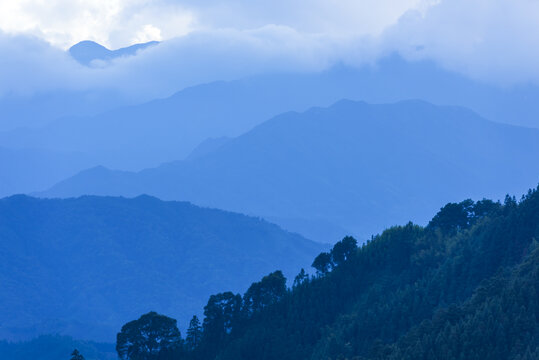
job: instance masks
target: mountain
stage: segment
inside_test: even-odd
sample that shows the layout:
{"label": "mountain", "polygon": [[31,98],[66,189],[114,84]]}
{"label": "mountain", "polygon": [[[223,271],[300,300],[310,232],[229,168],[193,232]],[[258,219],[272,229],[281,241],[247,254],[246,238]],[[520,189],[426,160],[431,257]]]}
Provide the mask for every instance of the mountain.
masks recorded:
{"label": "mountain", "polygon": [[309,359],[313,360],[344,359],[382,360],[443,359],[451,360],[464,359],[535,360],[539,354],[539,214],[539,189],[527,193],[519,202],[508,196],[503,203],[486,200],[475,202],[470,200],[446,204],[425,227],[412,224],[391,227],[358,248],[350,237],[338,242],[329,253],[322,253],[315,258],[316,276],[298,274],[291,289],[273,286],[276,272],[252,284],[244,294],[222,293],[211,296],[206,307],[201,342],[162,359],[187,360],[241,360],[246,359],[283,360]]}
{"label": "mountain", "polygon": [[86,341],[77,341],[68,336],[50,335],[44,335],[29,341],[21,342],[14,342],[0,341],[0,358],[10,360],[26,360],[30,359],[41,360],[59,360],[70,359],[74,349],[79,350],[86,360],[118,360],[117,355],[113,344],[105,344]]}
{"label": "mountain", "polygon": [[[90,117],[123,106],[133,104],[133,100],[126,98],[114,90],[99,89],[101,90],[64,90],[44,91],[26,94],[5,94],[0,97],[0,131],[4,132],[23,133],[35,131],[36,128],[42,128],[55,121],[65,118],[70,118],[72,122],[79,117]],[[39,147],[28,144],[28,148]],[[53,145],[50,149],[56,149]]]}
{"label": "mountain", "polygon": [[[68,118],[73,122],[79,117],[92,117],[104,112],[142,102],[124,94],[115,89],[100,88],[89,90],[57,89],[24,93],[5,93],[0,96],[0,131],[10,131],[21,128],[27,128],[22,131],[32,131],[32,129],[44,127],[54,121],[64,118]],[[74,59],[83,65],[89,66],[93,60],[108,61],[119,57],[136,55],[137,52],[157,44],[157,42],[149,42],[115,50],[109,50],[93,41],[83,41],[71,47],[68,52]],[[30,144],[29,148],[39,147]],[[52,146],[51,150],[57,149]]]}
{"label": "mountain", "polygon": [[0,165],[2,170],[0,173],[0,198],[14,194],[24,193],[31,189],[46,189],[67,177],[72,176],[89,167],[98,165],[97,163],[83,154],[58,152],[39,149],[24,149],[16,150],[0,148]]}
{"label": "mountain", "polygon": [[[494,121],[539,128],[539,88],[530,85],[500,88],[489,84],[485,84],[445,70],[431,62],[409,62],[397,56],[391,56],[380,60],[375,65],[356,68],[337,66],[321,73],[291,74],[268,74],[232,81],[198,85],[180,91],[170,97],[134,106],[123,107],[93,116],[64,118],[37,129],[19,129],[0,133],[0,146],[16,149],[25,148],[40,148],[58,151],[81,152],[98,160],[101,165],[121,170],[138,170],[171,161],[183,159],[197,146],[208,138],[237,137],[270,118],[286,111],[304,111],[313,106],[328,106],[341,99],[361,100],[373,103],[385,103],[413,99],[420,99],[439,105],[456,105],[468,107],[483,116]],[[32,112],[32,106],[19,106],[19,112],[31,112],[39,119],[41,112]],[[57,107],[71,106],[71,101],[57,102]],[[19,116],[15,111],[10,113],[10,119]]]}
{"label": "mountain", "polygon": [[270,218],[291,230],[304,233],[303,229],[310,227],[312,239],[329,241],[317,228],[326,223],[329,233],[336,234],[335,228],[344,229],[340,235],[352,233],[364,239],[395,223],[405,223],[410,220],[423,224],[427,222],[431,214],[443,204],[461,198],[503,198],[506,192],[522,192],[539,179],[539,130],[512,126],[491,122],[464,108],[437,106],[418,101],[373,105],[362,102],[341,101],[328,108],[314,108],[303,113],[290,112],[276,117],[198,159],[170,163],[136,173],[107,170],[102,167],[87,170],[56,185],[39,196],[50,197],[69,197],[85,194],[134,196],[145,193],[164,199],[187,200],[199,205],[221,208]]}
{"label": "mountain", "polygon": [[146,196],[133,199],[89,197],[64,200],[44,200],[19,195],[0,200],[0,281],[3,289],[0,293],[0,339],[26,339],[43,334],[61,334],[83,339],[111,342],[123,323],[137,314],[151,310],[166,312],[176,316],[184,328],[191,316],[199,313],[205,300],[210,294],[226,289],[244,290],[251,282],[275,268],[282,268],[289,276],[309,264],[313,256],[325,247],[288,232],[260,219],[218,210],[200,208],[184,202],[165,202]]}
{"label": "mountain", "polygon": [[87,41],[82,41],[72,46],[69,50],[70,55],[81,64],[86,66],[90,66],[94,60],[108,61],[118,57],[131,56],[136,55],[137,52],[160,43],[155,41],[133,45],[115,50],[110,50],[103,46],[93,41],[85,40]]}
{"label": "mountain", "polygon": [[218,149],[231,140],[230,138],[224,137],[218,138],[211,138],[207,139],[198,145],[188,156],[185,160],[194,160],[199,158]]}

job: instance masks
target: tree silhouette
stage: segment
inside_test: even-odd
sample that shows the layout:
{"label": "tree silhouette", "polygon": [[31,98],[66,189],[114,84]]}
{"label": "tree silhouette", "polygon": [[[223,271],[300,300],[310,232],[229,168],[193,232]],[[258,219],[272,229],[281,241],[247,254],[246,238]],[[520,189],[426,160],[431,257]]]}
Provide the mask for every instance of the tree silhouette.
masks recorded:
{"label": "tree silhouette", "polygon": [[312,267],[316,269],[318,275],[324,275],[328,273],[331,269],[333,265],[331,260],[331,256],[330,254],[326,252],[322,252],[315,258],[312,264]]}
{"label": "tree silhouette", "polygon": [[449,203],[442,207],[438,213],[433,218],[428,225],[429,228],[438,228],[444,233],[449,234],[453,234],[460,230],[468,228],[473,214],[473,208],[474,204],[473,201],[469,199],[459,203]]}
{"label": "tree silhouette", "polygon": [[186,340],[186,345],[188,350],[194,350],[200,343],[202,336],[202,330],[201,323],[195,314],[191,320],[190,319],[189,327],[187,331]]}
{"label": "tree silhouette", "polygon": [[70,360],[85,360],[84,356],[77,350],[79,349],[74,349],[71,355],[71,356]]}
{"label": "tree silhouette", "polygon": [[242,303],[242,297],[238,294],[233,294],[231,291],[210,296],[208,303],[204,308],[204,312],[205,318],[203,322],[203,335],[206,343],[220,344],[224,337],[232,331],[232,327],[240,315]]}
{"label": "tree silhouette", "polygon": [[354,238],[350,236],[346,236],[340,241],[336,243],[331,251],[330,255],[334,265],[338,266],[345,262],[357,248],[357,242]]}
{"label": "tree silhouette", "polygon": [[308,275],[303,268],[301,270],[295,278],[294,280],[293,287],[295,288],[309,282],[309,277]]}
{"label": "tree silhouette", "polygon": [[259,311],[268,306],[280,300],[286,294],[286,279],[281,271],[276,271],[264,277],[260,282],[256,282],[251,285],[243,297],[243,303],[246,310],[251,313]]}
{"label": "tree silhouette", "polygon": [[170,352],[181,344],[181,335],[178,329],[176,320],[163,315],[160,315],[155,312],[151,312],[141,316],[138,320],[132,321],[124,325],[117,337],[116,349],[120,359],[127,360],[149,360],[158,359],[161,354]]}

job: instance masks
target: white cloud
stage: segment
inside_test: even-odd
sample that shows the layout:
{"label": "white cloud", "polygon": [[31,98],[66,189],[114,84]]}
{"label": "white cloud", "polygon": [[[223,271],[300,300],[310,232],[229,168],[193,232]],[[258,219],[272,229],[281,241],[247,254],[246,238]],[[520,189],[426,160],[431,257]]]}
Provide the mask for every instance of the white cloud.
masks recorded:
{"label": "white cloud", "polygon": [[402,14],[409,9],[419,7],[426,0],[283,0],[263,1],[241,0],[218,1],[210,0],[12,0],[3,0],[0,4],[0,30],[9,33],[31,33],[57,46],[65,48],[81,40],[93,40],[111,47],[117,47],[129,45],[138,39],[137,34],[156,35],[147,32],[148,27],[159,29],[162,39],[168,39],[186,34],[192,31],[228,28],[239,30],[255,29],[269,25],[287,26],[303,33],[322,34],[337,36],[376,34],[397,21]]}
{"label": "white cloud", "polygon": [[388,49],[397,50],[412,59],[423,58],[433,59],[444,66],[484,80],[508,84],[518,82],[539,82],[539,29],[539,0],[452,0],[439,2],[422,14],[412,11],[401,18],[398,24],[388,29],[380,41]]}
{"label": "white cloud", "polygon": [[0,30],[6,33],[15,34],[31,34],[41,38],[54,45],[64,49],[82,40],[92,40],[113,48],[129,45],[141,34],[145,34],[147,40],[161,40],[157,37],[163,35],[155,31],[148,32],[148,29],[161,29],[167,38],[184,35],[190,31],[195,19],[192,13],[178,5],[152,0],[4,0],[0,2]]}
{"label": "white cloud", "polygon": [[150,24],[146,24],[148,25],[144,25],[142,29],[136,33],[134,38],[132,39],[132,43],[143,43],[151,41],[160,41],[163,39],[161,33],[161,29],[158,28]]}
{"label": "white cloud", "polygon": [[[397,50],[411,59],[430,58],[449,68],[489,81],[509,83],[528,81],[539,82],[539,36],[539,2],[531,0],[397,0],[277,0],[265,2],[241,0],[220,1],[214,0],[47,0],[0,1],[0,28],[4,33],[25,35],[0,35],[0,95],[9,92],[25,93],[49,89],[115,89],[129,97],[144,100],[168,95],[186,86],[217,80],[227,80],[259,73],[282,71],[318,71],[339,62],[355,65],[373,61],[382,54]],[[78,65],[61,49],[72,43],[87,38],[114,47],[150,40],[166,40],[158,46],[148,49],[135,57],[118,59],[109,65],[91,69]],[[38,39],[44,39],[55,46],[50,46]]]}

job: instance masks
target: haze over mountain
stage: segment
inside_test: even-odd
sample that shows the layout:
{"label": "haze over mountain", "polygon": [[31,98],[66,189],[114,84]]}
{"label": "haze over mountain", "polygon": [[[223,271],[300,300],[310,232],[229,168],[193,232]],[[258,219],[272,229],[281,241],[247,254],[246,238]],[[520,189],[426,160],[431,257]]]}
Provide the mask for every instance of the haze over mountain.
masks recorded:
{"label": "haze over mountain", "polygon": [[[217,82],[193,87],[183,90],[168,98],[154,101],[137,106],[125,107],[93,117],[65,118],[39,129],[21,129],[0,133],[0,144],[7,148],[39,148],[58,151],[81,152],[97,160],[101,165],[122,170],[137,170],[158,165],[164,162],[184,159],[197,145],[208,138],[231,137],[238,136],[271,117],[287,111],[304,111],[313,106],[327,106],[343,98],[379,103],[391,102],[409,99],[422,99],[437,104],[466,106],[493,121],[538,127],[539,111],[539,88],[532,86],[526,86],[504,89],[484,84],[454,73],[443,70],[431,62],[407,62],[393,55],[371,67],[366,66],[358,69],[337,67],[325,72],[313,74],[269,74],[228,82]],[[33,191],[42,189],[27,189]]]}
{"label": "haze over mountain", "polygon": [[86,155],[80,153],[52,151],[40,149],[27,149],[13,150],[0,147],[0,165],[2,170],[0,173],[0,198],[9,195],[23,193],[33,188],[47,188],[66,178],[74,175],[78,172],[87,168],[99,164]]}
{"label": "haze over mountain", "polygon": [[[144,102],[132,97],[127,96],[116,89],[109,87],[102,87],[95,89],[83,89],[76,87],[69,89],[42,89],[37,91],[9,92],[0,95],[0,131],[6,131],[18,128],[29,128],[42,127],[55,120],[66,117],[93,116],[120,107]],[[68,56],[80,64],[86,66],[92,65],[103,66],[109,61],[117,58],[137,55],[141,51],[159,43],[155,41],[133,45],[128,47],[115,50],[110,50],[103,46],[92,41],[82,41],[72,46],[67,52]]]}
{"label": "haze over mountain", "polygon": [[0,97],[0,131],[9,131],[22,128],[27,128],[23,131],[31,131],[32,128],[41,128],[57,120],[68,117],[72,119],[81,116],[95,116],[103,112],[124,106],[136,103],[132,100],[126,98],[114,90],[101,89],[97,91],[75,90],[59,90],[55,91],[39,92],[28,94],[7,94]]}
{"label": "haze over mountain", "polygon": [[64,334],[83,339],[112,342],[121,325],[142,312],[153,310],[174,314],[180,320],[180,327],[185,327],[192,314],[199,314],[209,295],[227,289],[242,291],[253,281],[277,268],[281,269],[291,278],[303,267],[309,267],[313,257],[326,247],[287,232],[260,219],[218,210],[200,208],[184,202],[165,202],[146,196],[134,199],[87,197],[65,200],[42,200],[19,195],[0,200],[0,279],[3,289],[0,293],[0,339],[25,339],[42,334]]}
{"label": "haze over mountain", "polygon": [[70,197],[85,194],[135,196],[141,194],[150,194],[163,199],[187,200],[199,205],[215,207],[269,218],[312,239],[330,241],[328,237],[352,233],[365,238],[393,224],[402,224],[411,220],[421,224],[426,222],[431,214],[447,202],[465,198],[503,198],[506,193],[521,193],[537,182],[539,171],[539,130],[500,124],[489,121],[466,109],[457,107],[435,106],[421,101],[406,101],[393,104],[371,105],[363,102],[341,101],[328,108],[314,108],[303,113],[289,112],[276,117],[199,158],[188,161],[173,162],[136,173],[115,171],[100,167],[87,170],[58,184],[40,195],[47,197]]}
{"label": "haze over mountain", "polygon": [[539,360],[539,201],[539,57],[539,0],[315,0],[311,1],[193,0],[2,0],[0,12],[0,360]]}

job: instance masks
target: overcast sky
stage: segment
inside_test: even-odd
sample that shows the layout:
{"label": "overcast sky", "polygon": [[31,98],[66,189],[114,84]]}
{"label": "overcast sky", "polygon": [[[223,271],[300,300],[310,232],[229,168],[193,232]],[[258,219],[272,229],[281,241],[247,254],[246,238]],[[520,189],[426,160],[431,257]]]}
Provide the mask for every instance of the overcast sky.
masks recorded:
{"label": "overcast sky", "polygon": [[0,30],[11,33],[26,33],[33,34],[57,46],[66,48],[81,40],[93,40],[113,48],[124,46],[139,42],[153,40],[164,40],[184,35],[197,30],[222,29],[250,30],[269,25],[287,26],[303,33],[324,34],[343,36],[379,33],[388,26],[395,23],[402,14],[411,9],[424,8],[434,2],[421,0],[274,0],[268,1],[246,0],[105,0],[4,0],[0,4]]}
{"label": "overcast sky", "polygon": [[[229,79],[271,71],[319,71],[338,63],[359,66],[395,50],[410,59],[432,59],[444,67],[487,81],[504,85],[539,81],[539,0],[274,0],[270,1],[240,0],[1,0],[0,8],[0,95],[11,92],[26,93],[54,88],[85,89],[96,87],[111,87],[142,97],[165,96],[185,86],[214,80]],[[112,64],[87,69],[73,62],[63,51],[75,43],[85,39],[93,40],[112,48],[153,40],[162,40],[162,44],[134,58],[117,60]]]}

